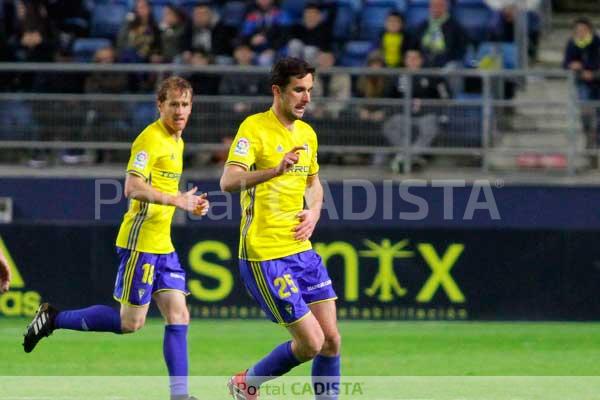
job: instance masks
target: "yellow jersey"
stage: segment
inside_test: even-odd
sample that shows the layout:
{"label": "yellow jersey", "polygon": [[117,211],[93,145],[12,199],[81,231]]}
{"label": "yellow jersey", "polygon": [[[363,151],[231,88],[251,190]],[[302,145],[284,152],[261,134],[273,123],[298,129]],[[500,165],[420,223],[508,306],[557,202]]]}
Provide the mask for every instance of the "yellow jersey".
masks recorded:
{"label": "yellow jersey", "polygon": [[252,115],[243,121],[232,144],[226,164],[240,166],[248,170],[259,170],[277,167],[284,155],[296,146],[304,146],[305,150],[298,151],[299,161],[290,171],[241,192],[242,218],[240,228],[240,237],[239,258],[251,261],[260,261],[276,259],[301,252],[312,248],[310,241],[295,241],[293,228],[299,224],[298,213],[304,209],[304,195],[308,176],[318,174],[317,150],[318,144],[315,132],[308,124],[300,120],[296,120],[290,132],[278,119],[272,109],[268,111]]}
{"label": "yellow jersey", "polygon": [[[174,195],[178,192],[180,178],[182,173],[184,144],[181,138],[177,139],[169,133],[160,119],[145,128],[132,143],[131,154],[127,167],[127,173],[141,177],[154,188],[161,192]],[[173,252],[174,248],[171,239],[171,222],[175,210],[174,206],[155,204],[130,199],[128,210],[125,214],[116,241],[117,246],[132,250],[157,254],[165,254]]]}

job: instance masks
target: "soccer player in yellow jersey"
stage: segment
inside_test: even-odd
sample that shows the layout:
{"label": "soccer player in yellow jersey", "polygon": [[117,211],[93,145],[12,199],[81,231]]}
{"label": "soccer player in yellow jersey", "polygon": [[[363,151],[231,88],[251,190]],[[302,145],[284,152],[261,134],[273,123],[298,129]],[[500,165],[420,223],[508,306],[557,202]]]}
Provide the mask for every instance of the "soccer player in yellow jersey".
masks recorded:
{"label": "soccer player in yellow jersey", "polygon": [[301,363],[312,360],[313,385],[317,399],[338,399],[340,373],[340,335],[337,327],[335,295],[329,276],[319,256],[313,250],[309,240],[319,219],[323,200],[323,189],[318,176],[317,147],[316,134],[309,125],[301,120],[310,101],[315,69],[304,61],[296,58],[283,58],[275,64],[271,73],[273,104],[268,111],[252,115],[243,121],[232,144],[221,181],[221,189],[230,192],[241,191],[242,218],[240,232],[239,260],[241,276],[248,291],[272,321],[287,328],[293,339],[278,346],[269,354],[247,370],[232,377],[228,385],[233,399],[257,399],[259,385],[268,380],[284,374]]}
{"label": "soccer player in yellow jersey", "polygon": [[178,190],[182,170],[184,145],[181,137],[191,112],[192,104],[192,86],[185,79],[174,76],[162,82],[157,93],[157,106],[161,117],[145,128],[133,142],[125,183],[124,193],[130,200],[129,208],[125,215],[116,241],[117,251],[120,261],[114,292],[115,299],[121,303],[120,312],[108,306],[98,305],[79,310],[59,311],[46,302],[42,304],[26,332],[23,345],[26,352],[30,352],[42,338],[49,335],[56,329],[65,329],[102,332],[127,333],[136,331],[143,327],[151,299],[155,300],[166,322],[163,346],[164,356],[170,376],[171,400],[195,399],[188,394],[188,371],[187,330],[189,319],[185,296],[187,295],[185,272],[180,263],[171,241],[171,222],[176,207],[202,216],[207,213],[209,204],[205,196],[196,196],[197,187],[181,194]]}

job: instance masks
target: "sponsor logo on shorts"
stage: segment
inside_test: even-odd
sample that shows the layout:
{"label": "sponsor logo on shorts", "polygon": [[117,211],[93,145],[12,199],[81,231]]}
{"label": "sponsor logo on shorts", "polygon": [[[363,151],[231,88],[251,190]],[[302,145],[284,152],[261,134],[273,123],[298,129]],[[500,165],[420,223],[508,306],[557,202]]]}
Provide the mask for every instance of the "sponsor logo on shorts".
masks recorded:
{"label": "sponsor logo on shorts", "polygon": [[175,273],[170,273],[170,277],[177,279],[180,279],[185,281],[185,277],[181,274]]}
{"label": "sponsor logo on shorts", "polygon": [[330,286],[332,283],[331,279],[326,281],[322,282],[312,286],[307,287],[306,291],[311,291],[322,288],[326,286]]}
{"label": "sponsor logo on shorts", "polygon": [[250,145],[250,143],[248,139],[241,137],[243,138],[239,138],[235,146],[234,154],[242,156],[246,156],[248,153]]}
{"label": "sponsor logo on shorts", "polygon": [[142,150],[135,155],[133,165],[136,168],[144,170],[148,162],[148,154],[147,152]]}

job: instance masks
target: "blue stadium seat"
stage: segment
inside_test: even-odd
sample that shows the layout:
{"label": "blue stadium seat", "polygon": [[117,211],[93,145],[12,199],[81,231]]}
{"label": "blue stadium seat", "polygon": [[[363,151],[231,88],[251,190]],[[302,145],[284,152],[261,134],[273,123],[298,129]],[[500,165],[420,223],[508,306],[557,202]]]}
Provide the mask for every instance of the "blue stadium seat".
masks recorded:
{"label": "blue stadium seat", "polygon": [[333,36],[335,40],[344,41],[349,40],[352,36],[355,25],[356,11],[353,4],[349,2],[338,2],[336,15],[335,20],[333,26]]}
{"label": "blue stadium seat", "polygon": [[5,100],[0,102],[0,126],[3,128],[0,131],[0,139],[7,140],[13,140],[36,139],[38,126],[33,116],[31,104],[18,100]]}
{"label": "blue stadium seat", "polygon": [[135,105],[131,117],[132,130],[136,131],[140,131],[145,128],[148,124],[152,123],[158,117],[158,113],[157,108],[155,102],[141,102],[136,104]]}
{"label": "blue stadium seat", "polygon": [[458,5],[452,10],[453,14],[456,19],[468,33],[471,39],[475,40],[486,37],[487,28],[493,16],[493,10],[492,10],[484,4],[480,5],[472,4],[467,5]]}
{"label": "blue stadium seat", "polygon": [[246,12],[246,3],[243,1],[234,0],[226,1],[222,7],[221,12],[221,19],[224,25],[234,27],[240,27],[244,20]]}
{"label": "blue stadium seat", "polygon": [[409,0],[409,5],[418,6],[429,6],[429,0]]}
{"label": "blue stadium seat", "polygon": [[502,57],[502,67],[505,69],[514,69],[518,68],[518,50],[515,43],[507,42],[482,42],[478,48],[476,58],[478,62],[485,57],[494,54],[494,53]]}
{"label": "blue stadium seat", "polygon": [[202,0],[182,0],[180,4],[180,5],[184,11],[185,10],[190,16],[193,9],[196,5],[202,4],[206,4],[211,5],[211,3],[207,3],[206,1]]}
{"label": "blue stadium seat", "polygon": [[357,67],[364,66],[369,52],[372,46],[371,42],[367,41],[350,41],[345,44],[340,63],[342,66],[353,67]]}
{"label": "blue stadium seat", "polygon": [[[449,146],[458,147],[477,147],[481,146],[483,123],[483,107],[478,105],[468,104],[449,108],[448,115],[448,120],[442,135],[445,144]],[[458,100],[463,100],[472,101],[481,99],[477,95],[461,94],[455,97]]]}
{"label": "blue stadium seat", "polygon": [[428,2],[424,3],[418,3],[410,2],[405,15],[406,24],[408,31],[413,31],[423,22],[427,20],[429,13]]}
{"label": "blue stadium seat", "polygon": [[285,11],[290,17],[294,21],[300,21],[302,18],[304,8],[307,2],[306,0],[283,0],[281,4],[281,9]]}
{"label": "blue stadium seat", "polygon": [[483,0],[455,0],[455,5],[485,5],[485,1]]}
{"label": "blue stadium seat", "polygon": [[90,37],[99,37],[111,39],[115,38],[119,30],[125,19],[128,9],[124,4],[115,2],[107,3],[96,4],[92,12],[91,21],[91,28]]}
{"label": "blue stadium seat", "polygon": [[89,62],[93,61],[94,54],[97,50],[111,46],[111,42],[109,39],[101,38],[79,38],[74,41],[72,51],[75,61],[80,62]]}

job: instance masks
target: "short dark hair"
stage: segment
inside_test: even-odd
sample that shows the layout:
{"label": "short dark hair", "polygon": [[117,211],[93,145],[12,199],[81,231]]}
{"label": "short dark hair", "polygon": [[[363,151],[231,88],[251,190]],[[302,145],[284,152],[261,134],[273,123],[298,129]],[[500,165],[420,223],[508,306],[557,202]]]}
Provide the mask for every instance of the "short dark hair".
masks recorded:
{"label": "short dark hair", "polygon": [[271,84],[284,88],[289,84],[291,77],[295,77],[300,79],[305,77],[306,75],[310,74],[314,75],[316,69],[304,60],[293,57],[284,57],[276,62],[271,71]]}
{"label": "short dark hair", "polygon": [[404,18],[402,14],[400,12],[393,10],[387,14],[387,17],[394,17],[398,18],[403,22],[404,22]]}
{"label": "short dark hair", "polygon": [[191,96],[193,96],[193,89],[189,81],[181,77],[177,76],[171,76],[161,82],[158,88],[157,93],[157,99],[160,104],[165,101],[170,90],[178,90],[182,92],[189,91]]}
{"label": "short dark hair", "polygon": [[592,24],[591,20],[585,17],[581,17],[579,18],[578,18],[574,21],[573,26],[574,27],[577,25],[583,25],[587,26],[589,30],[593,32],[594,30],[593,24]]}

